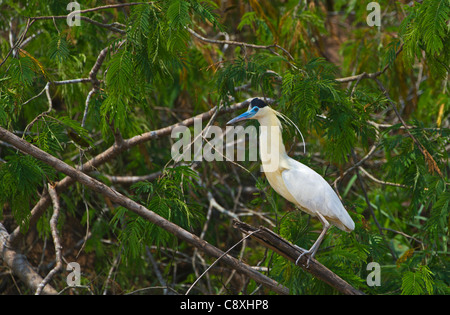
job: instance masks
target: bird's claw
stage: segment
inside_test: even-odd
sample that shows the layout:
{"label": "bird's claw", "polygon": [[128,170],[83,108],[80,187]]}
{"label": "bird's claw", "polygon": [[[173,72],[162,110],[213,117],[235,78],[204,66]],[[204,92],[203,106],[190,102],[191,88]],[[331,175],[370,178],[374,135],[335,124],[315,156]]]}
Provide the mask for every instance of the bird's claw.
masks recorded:
{"label": "bird's claw", "polygon": [[306,268],[309,268],[309,264],[312,256],[310,250],[306,250],[302,248],[295,245],[298,249],[302,251],[302,252],[297,259],[295,263],[297,265],[299,265],[299,262],[301,258],[305,255],[307,255],[307,259]]}

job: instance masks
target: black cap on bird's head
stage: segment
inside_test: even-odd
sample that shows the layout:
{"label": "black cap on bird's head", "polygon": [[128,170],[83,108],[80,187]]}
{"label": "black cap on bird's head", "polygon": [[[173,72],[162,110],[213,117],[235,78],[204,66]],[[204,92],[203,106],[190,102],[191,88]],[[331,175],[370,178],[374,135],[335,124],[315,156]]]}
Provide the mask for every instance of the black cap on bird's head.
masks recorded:
{"label": "black cap on bird's head", "polygon": [[248,110],[244,113],[226,123],[231,124],[244,120],[250,119],[254,119],[259,116],[255,116],[259,110],[267,106],[265,102],[258,98],[254,98],[250,103]]}
{"label": "black cap on bird's head", "polygon": [[250,106],[251,108],[255,107],[262,108],[268,105],[265,102],[258,98],[255,98],[251,101]]}

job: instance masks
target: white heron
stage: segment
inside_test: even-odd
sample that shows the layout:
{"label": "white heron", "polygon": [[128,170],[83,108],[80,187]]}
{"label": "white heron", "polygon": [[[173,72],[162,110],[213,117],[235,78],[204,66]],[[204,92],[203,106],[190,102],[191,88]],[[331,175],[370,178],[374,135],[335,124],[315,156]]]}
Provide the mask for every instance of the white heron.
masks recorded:
{"label": "white heron", "polygon": [[302,249],[303,253],[296,260],[297,265],[302,255],[308,255],[308,266],[310,259],[314,257],[331,224],[346,232],[351,232],[355,226],[354,222],[344,207],[336,193],[322,176],[307,166],[291,158],[287,154],[282,140],[281,123],[278,117],[285,119],[281,114],[273,109],[260,99],[254,98],[251,102],[247,111],[231,120],[226,124],[230,124],[249,119],[257,119],[260,125],[259,148],[263,171],[273,189],[283,197],[293,203],[306,213],[318,218],[323,225],[323,229],[316,241],[309,250]]}

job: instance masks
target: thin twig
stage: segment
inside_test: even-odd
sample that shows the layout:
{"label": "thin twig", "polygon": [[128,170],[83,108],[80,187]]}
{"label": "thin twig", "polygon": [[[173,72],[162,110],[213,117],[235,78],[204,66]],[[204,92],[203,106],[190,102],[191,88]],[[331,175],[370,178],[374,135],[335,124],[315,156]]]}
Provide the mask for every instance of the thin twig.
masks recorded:
{"label": "thin twig", "polygon": [[52,84],[55,85],[76,84],[74,83],[86,83],[91,81],[91,79],[89,78],[81,78],[77,79],[64,80],[58,81],[52,81]]}
{"label": "thin twig", "polygon": [[358,169],[366,176],[375,182],[381,184],[381,185],[385,185],[397,187],[406,188],[411,188],[413,187],[397,183],[389,182],[380,180],[375,177],[366,170],[361,166],[358,166]]}
{"label": "thin twig", "polygon": [[231,247],[214,261],[194,282],[189,288],[186,292],[185,295],[188,295],[191,290],[195,285],[210,269],[234,248],[249,237],[254,233],[258,232],[260,230],[256,230],[249,233],[244,237],[241,239]]}
{"label": "thin twig", "polygon": [[[28,129],[32,129],[31,128],[38,120],[44,116],[48,115],[52,110],[53,109],[53,105],[49,89],[50,85],[50,82],[48,82],[44,88],[44,90],[46,94],[49,106],[48,105],[48,109],[37,116],[26,126],[24,130],[23,137],[26,135]],[[43,92],[39,93],[42,94],[42,93]],[[30,98],[29,102],[31,100]]]}
{"label": "thin twig", "polygon": [[167,289],[170,289],[163,277],[159,269],[158,265],[151,252],[148,246],[146,246],[146,253],[152,265],[154,271],[157,277],[157,278],[163,289],[163,293],[164,295],[173,294],[173,292]]}
{"label": "thin twig", "polygon": [[92,96],[96,91],[96,89],[97,88],[93,87],[88,94],[85,103],[85,107],[81,124],[81,127],[85,128],[85,124],[87,116],[89,109],[89,103]]}
{"label": "thin twig", "polygon": [[50,220],[50,226],[54,245],[55,251],[55,262],[56,262],[55,266],[47,275],[42,281],[39,285],[37,289],[35,294],[40,295],[43,289],[53,277],[57,273],[62,269],[62,254],[61,252],[62,248],[58,230],[57,226],[60,210],[59,198],[54,187],[49,182],[48,187],[48,191],[52,200],[53,206],[53,214]]}
{"label": "thin twig", "polygon": [[[375,213],[372,207],[370,199],[369,199],[365,185],[359,173],[359,168],[356,168],[355,172],[356,172],[357,177],[364,195],[365,200],[368,207],[368,209],[379,231],[379,232],[383,239],[386,245],[389,249],[394,260],[397,257],[395,252],[388,242],[385,238],[382,227],[378,221],[376,217]],[[356,163],[356,155],[353,149],[351,150],[353,157],[353,158]]]}
{"label": "thin twig", "polygon": [[109,283],[113,273],[119,263],[121,254],[121,251],[119,251],[119,252],[114,260],[112,265],[108,273],[107,278],[105,281],[104,286],[103,296],[107,294],[108,287],[108,283]]}
{"label": "thin twig", "polygon": [[[129,6],[133,6],[143,4],[148,4],[144,2],[132,2],[130,3],[123,3],[107,5],[98,7],[81,10],[72,11],[70,14],[71,16],[80,14],[85,13],[97,11],[101,10],[110,9]],[[33,17],[30,19],[37,20],[60,19],[66,19],[68,15],[60,15],[56,16],[43,16]]]}
{"label": "thin twig", "polygon": [[47,90],[48,82],[45,87],[36,95],[32,97],[23,103],[21,106],[23,106],[35,99],[44,93]]}
{"label": "thin twig", "polygon": [[360,166],[374,154],[379,144],[379,142],[375,142],[369,150],[369,152],[362,158],[350,167],[343,172],[342,175],[335,179],[332,185],[336,191],[338,191],[337,186],[338,181],[339,181],[347,174],[354,169]]}
{"label": "thin twig", "polygon": [[[360,82],[359,81],[366,78],[371,79],[375,79],[382,74],[385,73],[391,64],[392,63],[387,63],[381,71],[379,71],[372,73],[368,73],[364,72],[360,74],[342,78],[338,78],[334,80],[340,83],[344,83],[354,81]],[[397,57],[400,53],[402,51],[403,47],[404,44],[402,43],[396,53],[395,57]]]}
{"label": "thin twig", "polygon": [[260,45],[243,42],[234,41],[230,40],[221,40],[206,38],[189,28],[186,29],[194,36],[204,42],[212,43],[217,44],[231,45],[236,46],[252,48],[257,49],[262,49],[271,50],[274,54],[275,52],[270,49],[275,48],[277,48],[281,50],[288,56],[290,60],[294,60],[293,56],[284,48],[277,44],[265,45]]}
{"label": "thin twig", "polygon": [[25,29],[15,44],[9,51],[6,56],[2,61],[0,64],[0,67],[4,64],[11,54],[12,53],[14,52],[16,48],[20,47],[20,46],[22,43],[30,26],[34,23],[34,19],[27,19]]}
{"label": "thin twig", "polygon": [[430,173],[434,174],[436,171],[442,179],[443,175],[438,166],[436,162],[431,155],[425,148],[417,139],[417,138],[412,135],[407,125],[401,116],[396,107],[396,106],[390,97],[389,94],[381,82],[376,78],[374,80],[378,85],[380,89],[387,98],[389,103],[393,109],[396,115],[404,127],[406,131],[409,136],[417,146],[423,155],[426,162],[428,166]]}

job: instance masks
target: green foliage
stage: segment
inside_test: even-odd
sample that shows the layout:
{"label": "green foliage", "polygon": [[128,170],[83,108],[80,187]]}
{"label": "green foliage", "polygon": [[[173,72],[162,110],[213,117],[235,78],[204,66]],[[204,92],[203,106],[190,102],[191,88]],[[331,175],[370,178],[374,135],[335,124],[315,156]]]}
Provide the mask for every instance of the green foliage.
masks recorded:
{"label": "green foliage", "polygon": [[80,145],[86,147],[92,145],[92,140],[88,134],[87,130],[81,127],[79,123],[65,116],[59,117],[45,117],[40,120],[34,125],[33,130],[37,130],[37,135],[32,138],[34,143],[41,149],[54,155],[65,149],[71,139],[76,145]]}
{"label": "green foliage", "polygon": [[181,28],[189,24],[191,19],[189,13],[190,3],[185,0],[170,0],[168,4],[167,15],[170,26],[176,29]]}
{"label": "green foliage", "polygon": [[[315,58],[304,65],[304,70],[295,70],[284,74],[282,83],[283,95],[280,101],[282,109],[292,113],[301,126],[315,127],[316,131],[327,138],[326,151],[329,158],[340,164],[346,162],[351,150],[355,145],[359,138],[366,147],[369,140],[374,138],[375,134],[373,126],[366,124],[371,112],[379,107],[383,100],[379,95],[363,91],[359,91],[350,98],[345,91],[340,88],[334,78],[337,71],[336,67],[322,58]],[[367,103],[371,103],[371,108],[367,109]],[[324,112],[328,112],[326,117],[322,117]]]}
{"label": "green foliage", "polygon": [[12,59],[10,73],[11,79],[12,81],[24,86],[29,86],[32,84],[35,77],[33,60],[29,56],[25,56],[16,59]]}
{"label": "green foliage", "polygon": [[[139,201],[152,211],[185,229],[192,229],[200,218],[199,208],[198,205],[190,201],[186,192],[193,189],[197,189],[195,181],[199,177],[194,171],[187,167],[180,166],[175,168],[165,169],[161,177],[155,183],[147,182],[140,182],[135,184],[131,187],[135,192],[135,199]],[[172,234],[148,221],[143,218],[132,213],[128,213],[125,208],[119,208],[111,221],[112,226],[118,226],[119,222],[124,228],[120,230],[119,239],[124,249],[124,260],[136,260],[143,254],[146,246],[156,245],[157,246],[168,246],[173,247],[176,240]]]}
{"label": "green foliage", "polygon": [[418,295],[427,293],[428,294],[433,294],[433,274],[427,266],[422,265],[418,267],[418,269],[414,271],[409,271],[405,272],[402,278],[402,294],[409,295]]}
{"label": "green foliage", "polygon": [[336,89],[336,84],[334,81],[334,76],[336,73],[336,67],[322,58],[316,58],[311,60],[303,66],[305,70],[296,70],[286,73],[283,77],[283,82],[282,86],[283,92],[283,96],[281,100],[282,107],[284,110],[292,112],[302,125],[306,125],[310,126],[313,122],[317,121],[317,116],[320,112],[322,106],[325,107],[327,102],[340,102],[342,94]]}
{"label": "green foliage", "polygon": [[109,64],[109,68],[106,77],[106,82],[109,89],[111,93],[119,95],[124,94],[130,91],[127,84],[131,80],[133,73],[133,66],[131,54],[125,49],[120,52],[114,55],[111,60]]}
{"label": "green foliage", "polygon": [[48,54],[50,58],[51,59],[55,59],[60,63],[64,62],[70,54],[68,44],[66,39],[62,36],[58,35],[53,37],[49,44]]}
{"label": "green foliage", "polygon": [[30,156],[10,155],[5,158],[6,162],[0,165],[0,211],[6,203],[10,206],[14,217],[17,223],[22,227],[24,232],[28,229],[30,210],[30,202],[35,200],[37,196],[36,191],[41,184],[45,176],[51,176],[53,174],[53,170],[41,162],[39,162]]}
{"label": "green foliage", "polygon": [[274,71],[267,71],[277,62],[284,59],[263,54],[247,58],[238,58],[229,63],[219,72],[217,74],[216,84],[220,99],[228,103],[230,95],[234,97],[237,95],[236,88],[249,83],[251,87],[257,91],[261,91],[265,96],[270,97],[274,95],[274,81],[279,77]]}
{"label": "green foliage", "polygon": [[426,59],[433,75],[440,77],[444,77],[449,70],[450,48],[449,50],[450,36],[450,32],[447,25],[450,15],[450,3],[446,0],[426,0],[408,10],[410,15],[402,22],[401,29],[401,34],[405,43],[405,57],[411,65],[415,57],[422,59],[422,51],[426,52]]}

